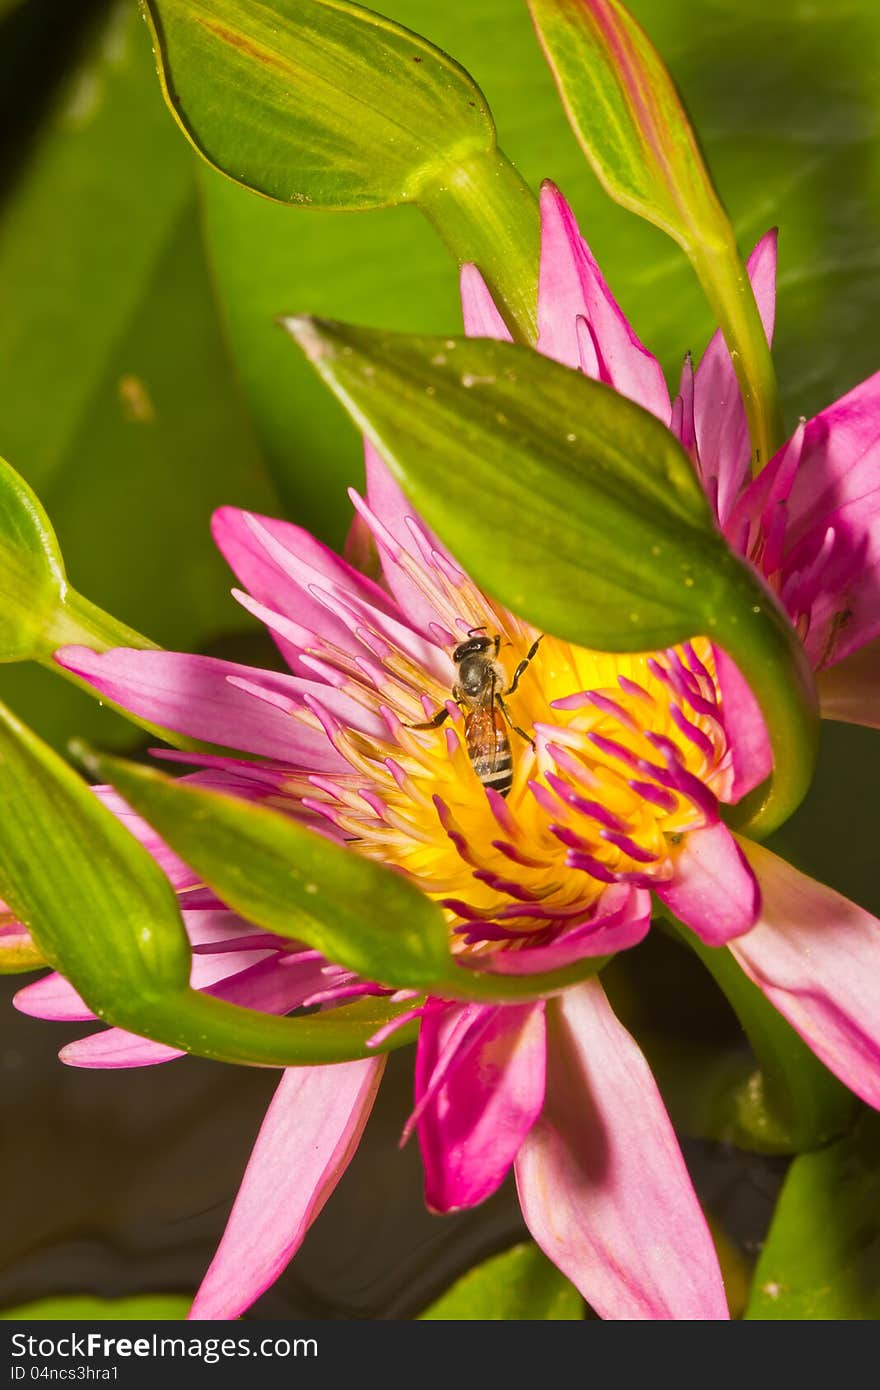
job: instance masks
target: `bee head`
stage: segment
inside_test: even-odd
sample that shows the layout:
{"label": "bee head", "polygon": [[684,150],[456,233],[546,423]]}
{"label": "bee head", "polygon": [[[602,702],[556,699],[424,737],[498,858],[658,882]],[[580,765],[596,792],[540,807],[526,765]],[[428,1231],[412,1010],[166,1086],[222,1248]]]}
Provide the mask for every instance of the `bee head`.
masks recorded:
{"label": "bee head", "polygon": [[455,647],[453,654],[453,662],[457,665],[470,656],[488,653],[490,651],[496,654],[499,646],[499,638],[489,636],[484,633],[480,634],[479,630],[472,628],[467,640]]}

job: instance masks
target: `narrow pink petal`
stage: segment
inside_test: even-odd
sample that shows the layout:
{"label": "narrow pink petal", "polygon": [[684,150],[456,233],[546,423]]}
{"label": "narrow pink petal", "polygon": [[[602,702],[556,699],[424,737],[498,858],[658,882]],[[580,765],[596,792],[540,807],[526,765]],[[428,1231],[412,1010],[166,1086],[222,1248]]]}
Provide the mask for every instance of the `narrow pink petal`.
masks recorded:
{"label": "narrow pink petal", "polygon": [[762,912],[755,929],[729,946],[741,966],[827,1067],[868,1104],[880,1109],[880,921],[830,888],[811,879],[762,846],[743,840],[743,847],[758,878],[763,896]]}
{"label": "narrow pink petal", "polygon": [[820,713],[825,719],[880,728],[880,638],[851,653],[840,663],[819,672],[817,682],[820,700]]}
{"label": "narrow pink petal", "polygon": [[722,1320],[728,1317],[722,1279],[712,1241],[656,1084],[638,1047],[614,1016],[597,979],[572,988],[547,1007],[548,1049],[546,1100],[543,1113],[524,1142],[514,1166],[524,1219],[539,1246],[573,1283],[602,1318],[621,1320]]}
{"label": "narrow pink petal", "polygon": [[541,195],[542,230],[538,304],[539,351],[573,368],[581,365],[577,319],[582,316],[590,326],[602,362],[602,379],[668,424],[671,412],[669,396],[660,364],[642,345],[617,304],[589,248],[579,232],[574,215],[557,188],[549,182],[543,185]]}
{"label": "narrow pink petal", "polygon": [[718,946],[749,931],[755,923],[760,907],[760,893],[754,873],[737,842],[725,825],[720,822],[711,826],[686,832],[683,845],[675,860],[675,873],[671,882],[655,885],[657,895],[675,915],[709,945]]}
{"label": "narrow pink petal", "polygon": [[99,654],[81,646],[69,646],[55,652],[56,663],[80,676],[102,694],[142,718],[188,736],[324,771],[340,767],[341,760],[323,733],[303,726],[282,710],[234,686],[229,677],[251,681],[273,694],[298,693],[294,678],[209,657],[161,651],[118,648]]}
{"label": "narrow pink petal", "polygon": [[418,1120],[418,1132],[425,1170],[425,1196],[429,1208],[442,1212],[477,1205],[498,1188],[543,1103],[545,1072],[545,1041],[543,1003],[480,1009],[453,1004],[425,1013],[420,1031],[416,1067],[416,1102],[431,1085],[431,1079],[451,1034],[459,1027],[463,1013],[477,1012],[476,1026],[465,1033],[453,1063],[446,1066],[444,1079]]}
{"label": "narrow pink petal", "polygon": [[464,264],[461,269],[460,284],[464,329],[467,337],[486,337],[503,341],[512,341],[511,335],[479,270],[472,264]]}
{"label": "narrow pink petal", "polygon": [[357,1146],[374,1100],[383,1071],[384,1057],[312,1068],[292,1068],[285,1070],[263,1122],[218,1249],[197,1294],[189,1315],[192,1320],[223,1320],[237,1317],[276,1279],[290,1261],[345,1170]]}
{"label": "narrow pink petal", "polygon": [[[708,492],[717,492],[717,510],[720,522],[724,525],[748,473],[750,452],[748,428],[737,379],[727,346],[719,329],[710,341],[697,368],[694,384],[694,420],[701,473]],[[747,267],[768,342],[772,341],[774,324],[777,251],[777,230],[772,228],[759,241],[748,259]]]}
{"label": "narrow pink petal", "polygon": [[720,710],[732,759],[733,779],[725,800],[734,805],[768,777],[772,769],[772,749],[761,709],[747,682],[732,659],[720,648],[714,646],[713,651],[720,698]]}
{"label": "narrow pink petal", "polygon": [[[233,507],[222,507],[215,512],[211,524],[215,543],[247,592],[256,600],[281,612],[302,628],[318,632],[347,651],[352,647],[350,632],[315,596],[312,588],[319,586],[352,594],[373,605],[386,610],[389,606],[388,596],[376,585],[303,529],[285,521],[252,514]],[[275,632],[279,647],[291,668],[304,674],[297,642]]]}

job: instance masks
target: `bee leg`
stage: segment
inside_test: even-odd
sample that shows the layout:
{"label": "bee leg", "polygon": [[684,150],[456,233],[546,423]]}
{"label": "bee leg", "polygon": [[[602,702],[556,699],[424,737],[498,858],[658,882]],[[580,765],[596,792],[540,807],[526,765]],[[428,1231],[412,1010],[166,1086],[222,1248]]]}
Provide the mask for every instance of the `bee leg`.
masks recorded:
{"label": "bee leg", "polygon": [[449,716],[449,711],[447,707],[443,706],[432,719],[424,722],[404,724],[404,727],[417,730],[432,729],[440,727]]}
{"label": "bee leg", "polygon": [[496,694],[496,701],[502,712],[510,728],[515,732],[535,750],[536,746],[533,738],[513,722],[508,708],[500,694]]}
{"label": "bee leg", "polygon": [[544,634],[541,634],[535,641],[530,648],[526,656],[518,665],[514,673],[511,683],[504,693],[508,695],[515,692],[522,676],[530,663],[535,656],[540,643],[543,639]]}

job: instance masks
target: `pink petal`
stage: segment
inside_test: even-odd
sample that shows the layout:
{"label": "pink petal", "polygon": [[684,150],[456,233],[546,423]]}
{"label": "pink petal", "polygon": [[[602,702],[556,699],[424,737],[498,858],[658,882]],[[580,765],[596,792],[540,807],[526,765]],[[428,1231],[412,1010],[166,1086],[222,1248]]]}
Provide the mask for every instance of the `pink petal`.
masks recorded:
{"label": "pink petal", "polygon": [[646,936],[650,928],[651,914],[651,900],[649,891],[627,885],[611,885],[602,893],[589,919],[561,933],[551,944],[517,951],[503,950],[479,957],[477,964],[479,969],[507,975],[525,975],[557,969],[578,960],[611,954],[634,946]]}
{"label": "pink petal", "polygon": [[[301,725],[284,710],[270,702],[272,695],[293,699],[299,692],[293,678],[208,657],[160,651],[117,648],[100,654],[79,646],[68,646],[55,653],[57,663],[79,675],[102,694],[142,718],[188,736],[324,771],[340,768],[341,760],[323,733]],[[233,679],[245,680],[266,694],[263,700],[231,683]]]}
{"label": "pink petal", "polygon": [[721,648],[713,647],[717,683],[720,694],[721,713],[732,761],[733,779],[725,800],[734,804],[768,777],[772,769],[772,749],[761,709],[749,686],[733,661]]}
{"label": "pink petal", "polygon": [[[247,592],[257,601],[282,612],[305,632],[316,632],[345,650],[353,648],[350,632],[344,623],[329,612],[314,593],[317,588],[348,593],[382,610],[391,611],[388,597],[381,589],[302,528],[280,520],[248,513],[234,507],[222,507],[213,514],[212,531],[215,543]],[[305,675],[308,669],[301,665],[299,646],[306,645],[275,634],[278,644],[290,667]]]}
{"label": "pink petal", "polygon": [[657,416],[665,424],[669,423],[671,411],[669,396],[660,365],[640,342],[613,297],[586,242],[580,235],[574,215],[557,188],[547,181],[541,191],[542,237],[538,303],[539,351],[571,367],[582,366],[577,321],[579,316],[587,320],[602,359],[602,378],[620,392]]}
{"label": "pink petal", "polygon": [[548,1006],[547,1094],[543,1113],[523,1143],[515,1168],[523,1216],[538,1245],[575,1285],[601,1318],[623,1320],[722,1320],[728,1317],[723,1285],[712,1241],[656,1084],[639,1049],[611,1011],[597,979],[572,988]]}
{"label": "pink petal", "polygon": [[503,341],[512,341],[511,335],[501,315],[496,306],[481,274],[474,264],[464,264],[461,269],[460,284],[464,329],[467,337],[486,337]]}
{"label": "pink petal", "polygon": [[427,548],[435,551],[453,572],[459,568],[437,537],[424,526],[378,453],[369,442],[365,441],[366,501],[383,532],[377,538],[385,580],[410,624],[425,637],[430,637],[433,625],[445,618],[402,562],[407,554],[419,553],[410,527],[419,527]]}
{"label": "pink petal", "polygon": [[657,895],[675,915],[709,945],[718,946],[749,931],[755,922],[760,906],[760,894],[754,874],[737,842],[725,825],[720,823],[685,833],[682,847],[675,860],[675,873],[671,882],[654,885]]}
{"label": "pink petal", "polygon": [[763,899],[761,916],[753,931],[729,946],[741,966],[827,1067],[868,1104],[880,1109],[880,921],[830,888],[811,879],[762,846],[741,841],[759,881]]}
{"label": "pink petal", "polygon": [[[450,1004],[426,1011],[421,1025],[416,1064],[416,1097],[418,1102],[430,1088],[438,1065],[444,1065],[444,1078],[419,1117],[418,1130],[426,1177],[426,1202],[432,1210],[444,1212],[478,1204],[498,1188],[510,1167],[524,1137],[540,1111],[544,1095],[545,1057],[543,1004],[486,1008]],[[464,1021],[467,1025],[451,1063],[444,1056],[449,1041]]]}
{"label": "pink petal", "polygon": [[821,716],[826,719],[880,728],[880,640],[876,640],[850,654],[845,660],[820,672],[817,679]]}
{"label": "pink petal", "polygon": [[13,1005],[20,1012],[31,1017],[52,1021],[92,1021],[97,1017],[87,1006],[74,988],[63,976],[54,971],[20,989],[13,996]]}
{"label": "pink petal", "polygon": [[264,1119],[218,1249],[197,1294],[189,1315],[192,1320],[223,1320],[237,1317],[276,1279],[292,1258],[353,1156],[374,1101],[385,1059],[377,1058],[312,1068],[287,1068]]}
{"label": "pink petal", "polygon": [[[748,474],[750,451],[747,421],[734,368],[722,334],[719,329],[710,341],[697,368],[694,385],[694,418],[701,474],[708,494],[717,493],[717,513],[723,526]],[[747,268],[768,342],[772,342],[774,324],[777,251],[777,229],[771,229],[759,241],[748,259]]]}
{"label": "pink petal", "polygon": [[[763,574],[779,574],[775,581],[792,619],[802,627],[808,619],[805,644],[814,668],[834,665],[880,634],[880,373],[875,374],[797,430],[791,441],[742,494],[726,532],[735,547],[756,553],[756,561]],[[779,534],[767,549],[767,539],[774,528]],[[754,550],[760,534],[764,544]]]}

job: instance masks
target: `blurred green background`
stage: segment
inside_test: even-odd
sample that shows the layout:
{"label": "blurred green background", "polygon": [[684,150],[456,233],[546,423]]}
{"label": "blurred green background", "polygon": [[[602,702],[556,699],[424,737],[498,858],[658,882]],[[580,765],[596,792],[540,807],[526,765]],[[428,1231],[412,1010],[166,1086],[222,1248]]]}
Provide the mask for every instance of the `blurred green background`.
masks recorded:
{"label": "blurred green background", "polygon": [[[277,314],[307,310],[381,326],[426,331],[458,330],[456,275],[443,249],[416,210],[336,216],[281,208],[239,189],[199,163],[163,107],[145,28],[131,0],[6,0],[0,3],[0,452],[32,483],[55,523],[73,582],[82,592],[163,645],[269,662],[273,650],[228,594],[230,579],[208,536],[210,511],[224,502],[287,515],[339,544],[349,521],[345,485],[361,477],[360,440],[274,321]],[[824,406],[880,366],[880,85],[880,8],[871,0],[631,0],[682,90],[745,252],[769,225],[781,228],[776,355],[789,425]],[[2,1012],[0,1056],[4,1088],[0,1181],[21,1205],[2,1226],[0,1305],[66,1289],[101,1293],[193,1285],[219,1231],[272,1078],[193,1061],[125,1076],[68,1074],[52,1058],[68,1033]],[[605,199],[569,132],[520,0],[384,0],[380,8],[454,54],[485,89],[504,149],[532,184],[550,176],[565,190],[620,302],[675,384],[684,351],[700,352],[713,328],[690,269],[677,246]],[[274,1315],[318,1308],[321,1316],[408,1315],[474,1259],[510,1243],[521,1230],[510,1191],[478,1213],[443,1223],[420,1212],[415,1155],[398,1158],[392,1130],[407,1106],[408,1069],[398,1064],[360,1172],[321,1219],[304,1258],[268,1301]],[[869,732],[826,725],[815,791],[775,842],[792,860],[875,911],[880,910],[876,865],[877,744]],[[38,669],[0,669],[0,696],[56,746],[83,734],[106,746],[137,747],[141,736],[76,690]],[[708,1150],[699,1161],[742,1244],[758,1240],[783,1163],[735,1162]],[[362,1257],[330,1277],[347,1222]],[[362,1253],[382,1241],[398,1250],[396,1278]],[[372,1226],[358,1206],[364,1183],[383,1193]]]}

